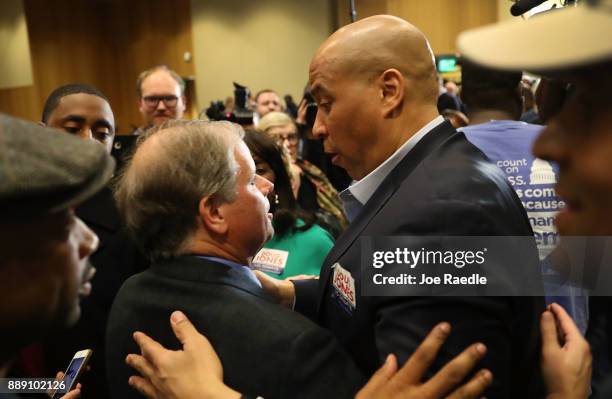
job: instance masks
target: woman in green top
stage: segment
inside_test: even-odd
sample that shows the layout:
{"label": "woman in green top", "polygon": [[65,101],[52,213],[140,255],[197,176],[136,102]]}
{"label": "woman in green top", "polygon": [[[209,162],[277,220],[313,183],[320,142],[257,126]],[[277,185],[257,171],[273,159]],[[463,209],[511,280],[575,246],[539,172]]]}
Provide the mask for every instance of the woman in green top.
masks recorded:
{"label": "woman in green top", "polygon": [[293,194],[288,174],[281,153],[280,149],[273,139],[264,134],[253,131],[247,131],[245,135],[245,142],[249,148],[255,161],[256,173],[266,178],[274,183],[274,190],[270,196],[271,211],[274,215],[273,224],[275,231],[274,236],[253,259],[253,268],[264,271],[271,276],[280,279],[303,274],[318,276],[324,260],[333,245],[332,236],[324,229],[314,223],[315,219],[313,215],[301,210]]}

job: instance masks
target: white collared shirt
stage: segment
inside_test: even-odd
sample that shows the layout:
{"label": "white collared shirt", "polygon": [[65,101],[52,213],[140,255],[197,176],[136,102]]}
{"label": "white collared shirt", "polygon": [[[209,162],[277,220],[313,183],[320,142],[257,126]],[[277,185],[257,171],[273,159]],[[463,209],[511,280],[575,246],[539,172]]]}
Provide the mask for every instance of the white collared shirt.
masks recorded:
{"label": "white collared shirt", "polygon": [[445,121],[442,116],[438,116],[428,123],[411,137],[387,159],[370,173],[358,181],[353,181],[350,186],[339,194],[350,221],[356,216],[355,210],[360,206],[364,206],[387,176],[420,140],[429,132]]}

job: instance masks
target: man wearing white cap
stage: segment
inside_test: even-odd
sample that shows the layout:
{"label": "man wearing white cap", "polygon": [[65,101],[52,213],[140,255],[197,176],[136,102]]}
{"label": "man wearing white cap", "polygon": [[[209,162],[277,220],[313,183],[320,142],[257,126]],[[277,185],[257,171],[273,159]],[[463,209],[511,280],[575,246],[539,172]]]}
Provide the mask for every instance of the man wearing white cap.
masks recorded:
{"label": "man wearing white cap", "polygon": [[[458,39],[459,50],[472,61],[495,68],[510,70],[526,70],[540,73],[566,81],[571,92],[564,106],[551,120],[534,145],[534,154],[544,159],[557,162],[560,168],[560,178],[555,190],[567,205],[556,218],[557,227],[562,235],[593,236],[612,235],[612,106],[612,40],[612,0],[591,0],[578,7],[557,10],[532,18],[528,22],[516,21],[482,28],[464,33]],[[550,395],[563,398],[587,398],[590,383],[591,359],[587,344],[569,319],[560,324],[564,343],[558,343],[554,329],[543,329],[543,365]],[[543,327],[551,320],[551,315],[547,311],[543,316]],[[600,392],[600,397],[610,397],[609,393]]]}

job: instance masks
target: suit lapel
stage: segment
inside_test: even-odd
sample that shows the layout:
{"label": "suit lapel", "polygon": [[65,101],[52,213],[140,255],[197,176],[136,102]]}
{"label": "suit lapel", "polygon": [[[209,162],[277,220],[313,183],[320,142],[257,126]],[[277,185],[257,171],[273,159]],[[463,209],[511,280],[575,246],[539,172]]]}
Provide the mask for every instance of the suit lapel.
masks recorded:
{"label": "suit lapel", "polygon": [[[365,205],[362,210],[336,242],[334,246],[326,258],[320,279],[319,290],[319,310],[332,271],[332,267],[361,236],[363,231],[369,223],[383,207],[408,176],[425,158],[429,154],[446,140],[457,133],[448,121],[444,121],[424,136],[388,175]],[[361,265],[341,265],[350,272]]]}

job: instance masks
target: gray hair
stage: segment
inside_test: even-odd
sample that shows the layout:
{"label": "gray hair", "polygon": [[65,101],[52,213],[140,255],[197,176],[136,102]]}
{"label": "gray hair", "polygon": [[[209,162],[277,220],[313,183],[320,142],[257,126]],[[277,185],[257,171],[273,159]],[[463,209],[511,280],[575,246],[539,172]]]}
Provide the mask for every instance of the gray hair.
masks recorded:
{"label": "gray hair", "polygon": [[172,120],[146,132],[139,140],[135,151],[115,185],[115,200],[130,232],[138,245],[151,260],[179,255],[198,225],[199,204],[201,199],[208,196],[220,201],[234,201],[236,194],[236,178],[238,167],[233,154],[235,145],[242,140],[244,132],[240,126],[229,122],[220,122]]}

